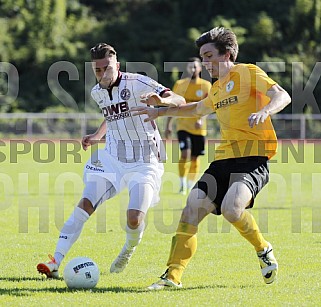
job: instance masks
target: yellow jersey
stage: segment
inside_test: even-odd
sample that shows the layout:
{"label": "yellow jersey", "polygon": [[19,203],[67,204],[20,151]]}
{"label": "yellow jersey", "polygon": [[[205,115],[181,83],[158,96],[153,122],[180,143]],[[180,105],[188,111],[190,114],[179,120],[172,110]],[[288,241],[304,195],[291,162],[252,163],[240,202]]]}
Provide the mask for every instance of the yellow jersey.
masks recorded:
{"label": "yellow jersey", "polygon": [[212,108],[216,114],[220,125],[221,135],[220,145],[215,150],[215,159],[217,160],[250,156],[265,156],[269,159],[276,154],[277,146],[277,138],[270,117],[267,118],[264,123],[260,123],[252,128],[249,126],[248,119],[251,113],[257,112],[270,102],[270,98],[265,94],[276,82],[269,78],[265,72],[257,66],[252,64],[236,64],[225,77],[214,82],[208,97],[204,100],[205,106]]}
{"label": "yellow jersey", "polygon": [[[184,97],[187,103],[199,101],[207,97],[212,85],[209,81],[199,78],[197,78],[193,83],[190,78],[181,79],[176,81],[173,88],[173,92]],[[196,129],[195,125],[198,119],[196,118],[182,118],[178,117],[180,118],[176,118],[176,129],[177,131],[181,130],[186,131],[192,134],[206,136],[207,132],[206,120],[202,120],[202,125],[201,129]]]}

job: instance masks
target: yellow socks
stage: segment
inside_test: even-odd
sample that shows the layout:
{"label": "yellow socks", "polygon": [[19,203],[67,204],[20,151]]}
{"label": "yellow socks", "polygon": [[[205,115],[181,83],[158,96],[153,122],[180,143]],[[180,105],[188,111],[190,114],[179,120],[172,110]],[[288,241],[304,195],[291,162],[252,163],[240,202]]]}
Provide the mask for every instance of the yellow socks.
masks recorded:
{"label": "yellow socks", "polygon": [[179,176],[181,177],[185,177],[187,176],[188,168],[188,163],[186,159],[182,159],[182,157],[179,161],[179,165],[178,163],[179,169]]}
{"label": "yellow socks", "polygon": [[239,220],[231,224],[239,231],[242,236],[252,244],[257,252],[262,250],[269,245],[268,244],[268,243],[263,237],[256,222],[253,217],[248,211],[244,210]]}
{"label": "yellow socks", "polygon": [[198,158],[195,160],[191,160],[189,171],[188,175],[187,176],[189,181],[190,181],[194,182],[197,174],[199,173],[200,167],[200,159]]}
{"label": "yellow socks", "polygon": [[167,264],[169,270],[167,274],[167,278],[173,281],[178,284],[181,282],[181,278],[184,270],[195,253],[197,248],[197,240],[196,235],[197,231],[197,227],[193,225],[186,223],[180,222],[177,229],[176,234],[172,239],[172,243],[171,247],[170,254]]}
{"label": "yellow socks", "polygon": [[[167,275],[167,278],[178,284],[181,282],[182,275],[189,262],[196,252],[197,246],[197,238],[196,236],[198,228],[191,224],[180,222],[177,229],[176,234],[172,239],[170,254],[167,264],[169,268]],[[245,210],[237,222],[232,223],[235,228],[239,231],[241,235],[253,245],[256,251],[260,251],[269,245],[268,243],[263,237],[253,217],[249,212]]]}
{"label": "yellow socks", "polygon": [[[188,163],[186,159],[180,159],[179,162],[179,176],[182,177],[188,177],[188,180],[195,181],[196,174],[198,174],[200,169],[200,159],[192,160],[189,162]],[[188,167],[189,165],[189,169]]]}

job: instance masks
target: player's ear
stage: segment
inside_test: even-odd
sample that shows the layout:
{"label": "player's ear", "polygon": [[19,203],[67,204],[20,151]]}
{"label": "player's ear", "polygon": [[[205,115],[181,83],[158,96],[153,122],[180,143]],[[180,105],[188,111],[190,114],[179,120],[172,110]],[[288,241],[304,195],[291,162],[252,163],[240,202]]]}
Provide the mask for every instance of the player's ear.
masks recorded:
{"label": "player's ear", "polygon": [[225,60],[229,60],[231,55],[230,52],[231,51],[226,51],[225,56],[224,55]]}
{"label": "player's ear", "polygon": [[120,62],[117,62],[116,65],[118,71],[120,68]]}

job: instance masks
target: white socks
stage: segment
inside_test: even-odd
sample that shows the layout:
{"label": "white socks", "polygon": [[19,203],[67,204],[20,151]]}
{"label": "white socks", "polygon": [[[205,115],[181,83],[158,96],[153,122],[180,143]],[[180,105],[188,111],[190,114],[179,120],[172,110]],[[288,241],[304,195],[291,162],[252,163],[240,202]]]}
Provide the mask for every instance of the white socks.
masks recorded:
{"label": "white socks", "polygon": [[62,261],[64,257],[65,256],[58,252],[55,252],[54,255],[55,262],[59,265],[57,266],[60,266],[60,264]]}
{"label": "white socks", "polygon": [[126,240],[125,247],[127,250],[134,249],[140,242],[143,236],[144,231],[145,227],[145,223],[143,221],[139,226],[138,228],[134,229],[129,228],[127,224],[126,229]]}
{"label": "white socks", "polygon": [[56,246],[56,250],[54,256],[56,261],[59,266],[64,256],[67,254],[71,247],[78,238],[83,228],[84,224],[89,218],[89,214],[84,210],[78,207],[76,207],[73,212],[69,218],[65,223],[62,229]]}
{"label": "white socks", "polygon": [[[78,238],[83,228],[84,224],[89,218],[89,214],[81,208],[76,207],[73,212],[69,218],[65,223],[62,229],[56,246],[56,250],[54,256],[56,262],[59,266],[64,257]],[[140,242],[143,236],[144,231],[145,227],[145,223],[143,221],[138,228],[134,229],[129,228],[127,224],[126,229],[126,242],[124,247],[128,250],[133,250]]]}
{"label": "white socks", "polygon": [[187,178],[185,177],[179,177],[180,179],[180,183],[181,187],[182,187],[186,188],[187,184]]}

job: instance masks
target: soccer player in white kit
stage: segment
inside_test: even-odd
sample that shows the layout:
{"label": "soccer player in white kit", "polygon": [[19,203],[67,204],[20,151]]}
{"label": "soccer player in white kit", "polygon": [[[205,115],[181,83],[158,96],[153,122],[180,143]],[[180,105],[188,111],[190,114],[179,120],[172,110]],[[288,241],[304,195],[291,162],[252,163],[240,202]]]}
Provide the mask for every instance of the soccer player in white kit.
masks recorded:
{"label": "soccer player in white kit", "polygon": [[49,255],[50,261],[37,264],[38,272],[44,274],[49,278],[59,278],[58,269],[64,257],[78,238],[83,228],[84,224],[100,204],[118,194],[123,188],[127,188],[129,192],[129,202],[127,212],[126,241],[121,251],[110,267],[110,273],[119,273],[126,267],[136,247],[141,241],[145,227],[144,220],[147,211],[150,206],[158,201],[158,197],[163,171],[162,159],[165,155],[160,135],[155,122],[144,122],[145,116],[132,117],[129,109],[135,106],[144,106],[141,100],[154,105],[178,106],[185,103],[185,99],[148,77],[138,74],[120,72],[115,49],[106,43],[100,43],[90,49],[93,69],[98,82],[93,88],[91,94],[101,109],[105,119],[95,133],[83,137],[82,146],[84,150],[106,136],[106,144],[105,149],[96,151],[87,162],[84,169],[84,180],[85,186],[81,200],[62,228],[56,247],[54,256]]}

